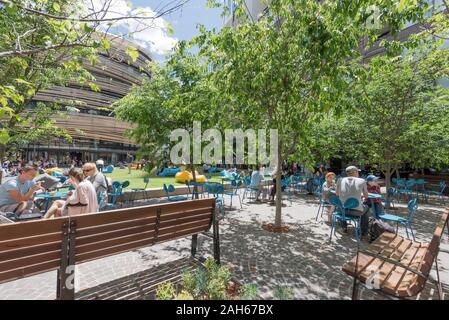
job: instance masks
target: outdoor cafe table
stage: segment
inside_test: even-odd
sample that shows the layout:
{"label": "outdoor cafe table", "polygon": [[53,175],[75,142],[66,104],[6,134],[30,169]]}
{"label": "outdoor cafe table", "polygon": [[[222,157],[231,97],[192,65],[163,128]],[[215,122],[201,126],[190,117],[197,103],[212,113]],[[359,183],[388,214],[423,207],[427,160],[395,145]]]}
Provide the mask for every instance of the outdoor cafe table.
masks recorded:
{"label": "outdoor cafe table", "polygon": [[65,192],[60,191],[53,193],[43,192],[45,193],[40,193],[35,195],[35,198],[40,199],[45,199],[45,212],[47,212],[50,204],[53,201],[63,199],[67,199],[68,195],[68,192]]}

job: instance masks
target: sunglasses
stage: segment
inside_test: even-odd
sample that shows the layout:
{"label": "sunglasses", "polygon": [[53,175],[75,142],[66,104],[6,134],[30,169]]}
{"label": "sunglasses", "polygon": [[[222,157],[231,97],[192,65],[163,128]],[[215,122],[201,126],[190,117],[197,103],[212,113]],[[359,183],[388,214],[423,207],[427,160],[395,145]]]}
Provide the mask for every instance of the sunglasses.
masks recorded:
{"label": "sunglasses", "polygon": [[91,169],[87,169],[83,170],[83,172],[89,172],[93,170]]}

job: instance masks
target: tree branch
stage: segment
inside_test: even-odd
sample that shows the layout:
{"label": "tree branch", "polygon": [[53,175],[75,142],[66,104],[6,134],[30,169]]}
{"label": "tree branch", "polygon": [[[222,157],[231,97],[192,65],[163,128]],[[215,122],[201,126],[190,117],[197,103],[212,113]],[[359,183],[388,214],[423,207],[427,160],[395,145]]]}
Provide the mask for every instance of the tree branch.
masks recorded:
{"label": "tree branch", "polygon": [[[183,6],[191,0],[183,0],[179,3],[174,6],[156,14],[156,15],[151,17],[135,15],[136,16],[126,16],[114,18],[100,18],[102,19],[94,18],[79,18],[55,15],[23,6],[14,2],[4,1],[6,0],[0,0],[0,3],[7,5],[11,3],[23,10],[33,14],[38,15],[57,20],[61,20],[81,22],[115,22],[123,20],[135,19],[148,20],[155,20],[163,16],[171,13],[179,9]],[[100,11],[92,14],[101,13],[104,12]],[[106,13],[109,11],[104,11]]]}

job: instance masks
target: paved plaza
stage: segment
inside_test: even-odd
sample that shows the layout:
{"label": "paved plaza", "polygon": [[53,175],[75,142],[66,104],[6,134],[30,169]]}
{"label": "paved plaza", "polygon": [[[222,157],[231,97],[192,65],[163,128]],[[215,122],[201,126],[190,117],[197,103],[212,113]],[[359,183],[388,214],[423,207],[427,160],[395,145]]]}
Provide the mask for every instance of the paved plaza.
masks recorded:
{"label": "paved plaza", "polygon": [[[342,265],[355,255],[357,247],[353,229],[349,228],[348,235],[337,230],[337,236],[329,242],[330,227],[321,219],[315,221],[318,205],[317,199],[311,195],[300,194],[293,197],[292,202],[285,200],[283,210],[283,223],[290,227],[290,232],[281,234],[267,232],[261,228],[261,224],[274,222],[275,207],[265,203],[248,203],[245,199],[242,210],[234,204],[233,210],[227,211],[224,219],[220,221],[220,242],[222,263],[232,268],[234,278],[244,284],[256,284],[260,299],[273,299],[276,288],[287,287],[293,289],[293,299],[351,299],[352,279],[341,270]],[[76,266],[76,299],[153,299],[155,289],[160,282],[166,280],[179,281],[181,270],[194,268],[198,262],[189,258],[190,254],[190,238],[185,238],[86,263]],[[56,285],[56,272],[50,272],[0,285],[0,299],[55,299]],[[430,241],[435,225],[440,218],[443,211],[442,207],[436,203],[420,204],[413,226],[418,241]],[[441,253],[439,257],[440,273],[443,283],[444,299],[449,299],[449,254]],[[208,256],[212,254],[212,239],[200,234],[198,256]],[[437,290],[429,282],[419,299],[437,299]],[[360,299],[384,299],[384,297],[369,290],[361,289]],[[447,231],[440,246],[444,249],[449,249]],[[396,212],[405,215],[405,206],[401,204]],[[405,231],[400,228],[401,235]]]}

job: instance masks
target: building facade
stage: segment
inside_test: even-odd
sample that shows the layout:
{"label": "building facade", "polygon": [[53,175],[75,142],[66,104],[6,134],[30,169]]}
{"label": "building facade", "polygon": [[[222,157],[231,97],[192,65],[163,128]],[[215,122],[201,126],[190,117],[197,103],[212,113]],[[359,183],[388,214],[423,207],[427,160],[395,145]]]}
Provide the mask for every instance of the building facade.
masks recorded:
{"label": "building facade", "polygon": [[[124,39],[114,39],[111,44],[111,49],[99,55],[99,62],[93,65],[86,61],[84,66],[95,78],[94,82],[101,90],[97,92],[75,82],[62,86],[57,86],[47,90],[41,90],[34,97],[30,107],[32,108],[39,102],[57,102],[64,106],[73,106],[77,109],[67,108],[65,117],[54,117],[57,127],[64,129],[72,136],[73,140],[69,142],[62,139],[53,138],[31,145],[22,146],[25,159],[33,161],[39,159],[51,159],[60,165],[67,165],[73,160],[94,161],[101,157],[107,163],[115,164],[121,161],[125,161],[128,154],[136,154],[137,146],[127,138],[125,131],[131,128],[130,124],[115,119],[113,114],[112,103],[126,95],[132,85],[139,85],[144,77],[151,77],[147,67],[151,59],[150,55],[140,48]],[[125,51],[128,46],[138,47],[139,53],[138,59],[134,62],[126,55]]]}

